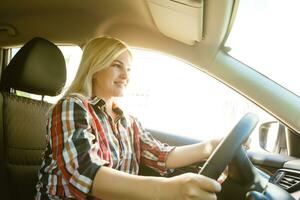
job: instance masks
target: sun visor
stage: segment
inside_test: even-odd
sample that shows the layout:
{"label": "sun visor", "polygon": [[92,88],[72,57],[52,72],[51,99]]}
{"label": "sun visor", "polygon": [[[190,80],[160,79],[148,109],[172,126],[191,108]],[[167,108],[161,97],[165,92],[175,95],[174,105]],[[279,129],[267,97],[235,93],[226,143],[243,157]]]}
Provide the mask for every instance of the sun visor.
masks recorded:
{"label": "sun visor", "polygon": [[156,25],[160,32],[169,37],[187,44],[192,45],[202,40],[203,20],[203,0],[147,0],[151,14]]}

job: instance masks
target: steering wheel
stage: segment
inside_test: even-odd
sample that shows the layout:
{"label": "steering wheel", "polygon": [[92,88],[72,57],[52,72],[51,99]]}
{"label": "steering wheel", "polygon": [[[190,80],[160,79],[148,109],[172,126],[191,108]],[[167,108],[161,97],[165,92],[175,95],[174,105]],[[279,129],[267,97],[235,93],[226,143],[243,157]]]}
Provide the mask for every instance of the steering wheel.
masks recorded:
{"label": "steering wheel", "polygon": [[233,158],[236,152],[249,136],[256,126],[258,122],[258,117],[252,113],[248,113],[241,118],[241,119],[235,126],[232,130],[218,145],[200,170],[199,174],[212,178],[216,180],[222,173],[226,167]]}
{"label": "steering wheel", "polygon": [[[231,165],[232,169],[230,167],[229,170],[228,179],[233,182],[226,184],[227,180],[226,181],[223,189],[227,189],[229,191],[224,192],[226,199],[237,200],[244,198],[248,200],[292,200],[294,199],[289,193],[278,186],[271,183],[269,181],[262,173],[264,173],[255,168],[249,159],[246,152],[241,146],[243,142],[247,139],[258,123],[258,118],[255,114],[247,113],[235,126],[232,130],[219,144],[198,173],[217,180],[228,164],[232,161]],[[238,185],[239,183],[243,186]]]}

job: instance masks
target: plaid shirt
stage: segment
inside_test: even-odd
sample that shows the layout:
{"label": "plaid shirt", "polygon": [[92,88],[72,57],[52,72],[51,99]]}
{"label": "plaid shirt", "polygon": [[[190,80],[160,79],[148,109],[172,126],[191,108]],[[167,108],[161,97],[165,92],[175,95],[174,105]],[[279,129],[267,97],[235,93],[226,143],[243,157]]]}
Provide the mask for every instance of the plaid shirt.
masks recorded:
{"label": "plaid shirt", "polygon": [[90,194],[92,183],[97,171],[102,165],[132,174],[138,174],[140,164],[143,164],[157,171],[162,175],[166,174],[168,170],[165,166],[165,162],[167,155],[174,147],[163,144],[158,141],[142,128],[141,124],[134,118],[130,116],[126,117],[123,113],[121,109],[114,105],[113,110],[117,117],[114,122],[105,112],[105,102],[97,97],[91,100],[83,100],[75,95],[60,100],[51,111],[47,124],[47,146],[44,155],[44,159],[39,172],[38,178],[36,199],[95,199]]}

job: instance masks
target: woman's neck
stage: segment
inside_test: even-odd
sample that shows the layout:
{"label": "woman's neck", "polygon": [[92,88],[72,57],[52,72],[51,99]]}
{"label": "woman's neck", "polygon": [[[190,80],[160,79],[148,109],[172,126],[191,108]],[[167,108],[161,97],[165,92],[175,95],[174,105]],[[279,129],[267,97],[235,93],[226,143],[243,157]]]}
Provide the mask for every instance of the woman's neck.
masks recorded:
{"label": "woman's neck", "polygon": [[113,98],[109,98],[111,99],[103,99],[105,102],[105,106],[106,112],[114,121],[116,117],[116,114],[114,113],[112,108],[113,106],[114,101]]}
{"label": "woman's neck", "polygon": [[105,101],[105,110],[107,114],[111,117],[113,118],[111,119],[115,119],[116,116],[112,109],[113,104],[114,100],[114,98],[112,97],[104,97],[103,95],[97,94],[99,95],[94,95]]}

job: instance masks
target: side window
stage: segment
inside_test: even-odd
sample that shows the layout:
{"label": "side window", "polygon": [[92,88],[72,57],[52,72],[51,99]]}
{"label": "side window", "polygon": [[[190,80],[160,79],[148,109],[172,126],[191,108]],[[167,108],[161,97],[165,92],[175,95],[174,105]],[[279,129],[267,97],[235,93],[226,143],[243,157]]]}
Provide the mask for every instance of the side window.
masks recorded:
{"label": "side window", "polygon": [[[80,61],[82,53],[82,49],[78,46],[58,46],[62,52],[64,56],[66,62],[67,74],[67,78],[65,86],[65,88],[69,86],[74,78],[76,74]],[[16,91],[18,95],[27,97],[35,99],[41,99],[41,96],[27,93],[20,91]],[[43,98],[46,101],[52,103],[56,102],[60,97],[59,94],[58,96],[52,97],[47,96]],[[11,59],[17,53],[20,48],[11,48]]]}
{"label": "side window", "polygon": [[[225,136],[245,113],[249,112],[253,112],[259,115],[260,121],[257,127],[252,134],[251,149],[260,150],[258,139],[258,128],[260,124],[269,121],[275,121],[273,117],[242,96],[205,73],[187,64],[172,57],[151,51],[137,49],[133,49],[134,56],[130,82],[127,89],[125,96],[119,99],[119,103],[124,110],[136,117],[141,121],[145,128],[182,136],[203,140]],[[66,60],[67,68],[67,78],[66,87],[68,87],[74,78],[81,58],[82,50],[77,46],[59,46],[63,53]],[[37,99],[42,97],[17,91],[19,95]],[[45,100],[52,103],[57,101],[60,96],[54,97],[45,97]],[[11,53],[15,54],[18,49],[14,48]]]}
{"label": "side window", "polygon": [[[120,104],[128,112],[135,116],[141,121],[145,128],[159,131],[203,140],[225,136],[245,113],[249,112],[253,112],[259,115],[260,123],[268,121],[274,120],[271,116],[254,104],[230,88],[201,71],[187,64],[172,57],[149,51],[134,49],[133,52],[134,56],[130,82],[128,88],[125,98],[120,98]],[[259,149],[258,138],[258,127],[252,135],[251,148]]]}

